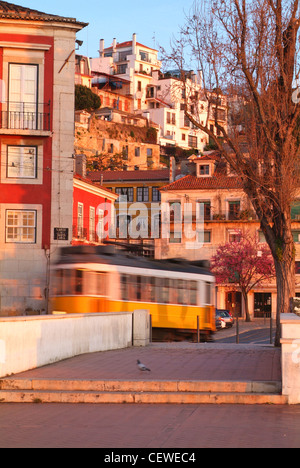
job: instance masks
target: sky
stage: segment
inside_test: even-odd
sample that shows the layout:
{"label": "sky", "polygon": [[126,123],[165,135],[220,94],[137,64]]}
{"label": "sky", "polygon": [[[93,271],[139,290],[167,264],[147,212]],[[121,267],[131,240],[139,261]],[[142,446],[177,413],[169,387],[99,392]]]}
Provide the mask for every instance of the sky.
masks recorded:
{"label": "sky", "polygon": [[42,2],[38,0],[12,0],[10,2],[47,13],[76,18],[79,21],[88,23],[90,25],[77,34],[77,38],[84,42],[78,53],[91,57],[98,57],[99,39],[105,39],[105,47],[110,47],[114,37],[119,43],[131,40],[133,32],[137,34],[137,41],[147,46],[158,50],[160,46],[168,50],[173,35],[177,36],[179,28],[184,22],[184,17],[192,5],[193,0],[108,0],[55,0]]}

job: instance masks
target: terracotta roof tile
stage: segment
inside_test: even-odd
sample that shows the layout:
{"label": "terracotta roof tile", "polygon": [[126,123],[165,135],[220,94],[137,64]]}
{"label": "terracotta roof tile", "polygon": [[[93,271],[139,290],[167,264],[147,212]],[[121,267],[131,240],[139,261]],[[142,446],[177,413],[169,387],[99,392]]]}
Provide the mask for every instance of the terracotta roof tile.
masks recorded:
{"label": "terracotta roof tile", "polygon": [[161,191],[184,190],[191,190],[204,189],[208,190],[217,189],[243,189],[242,180],[238,177],[234,177],[223,175],[218,175],[210,177],[197,177],[193,175],[188,175],[162,188]]}
{"label": "terracotta roof tile", "polygon": [[104,182],[113,182],[145,181],[154,180],[158,181],[162,180],[167,182],[169,179],[169,169],[163,169],[159,170],[149,170],[127,171],[107,171],[101,172],[97,171],[88,173],[88,178],[93,181],[100,181],[102,175]]}
{"label": "terracotta roof tile", "polygon": [[78,174],[74,174],[74,179],[76,179],[102,190],[113,196],[116,194],[107,188],[100,185],[99,183],[93,182],[89,179],[83,177]]}
{"label": "terracotta roof tile", "polygon": [[64,17],[56,15],[49,14],[18,5],[11,3],[0,1],[0,18],[15,19],[37,21],[51,21],[75,24],[83,27],[88,25],[88,23],[79,22],[74,18]]}

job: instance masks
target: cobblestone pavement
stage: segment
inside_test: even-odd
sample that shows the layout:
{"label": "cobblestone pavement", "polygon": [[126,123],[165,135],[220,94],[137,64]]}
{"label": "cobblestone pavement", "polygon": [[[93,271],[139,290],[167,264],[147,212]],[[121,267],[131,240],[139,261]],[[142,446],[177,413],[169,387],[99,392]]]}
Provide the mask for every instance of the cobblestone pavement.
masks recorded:
{"label": "cobblestone pavement", "polygon": [[[131,448],[175,449],[184,448],[198,449],[205,448],[300,448],[300,408],[283,406],[195,405],[81,405],[1,404],[0,409],[0,448],[102,448],[109,449],[126,448],[129,454]],[[102,450],[101,454],[107,452]]]}

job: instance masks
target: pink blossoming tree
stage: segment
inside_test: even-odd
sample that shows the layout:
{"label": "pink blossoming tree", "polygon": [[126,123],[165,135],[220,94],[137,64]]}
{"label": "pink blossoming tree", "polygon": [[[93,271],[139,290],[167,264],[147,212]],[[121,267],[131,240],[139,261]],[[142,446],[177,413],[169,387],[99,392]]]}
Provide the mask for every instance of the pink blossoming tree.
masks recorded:
{"label": "pink blossoming tree", "polygon": [[219,246],[216,255],[213,256],[211,263],[212,271],[216,277],[216,283],[228,286],[240,291],[243,297],[245,309],[246,322],[251,321],[250,318],[248,303],[248,294],[254,287],[266,282],[270,282],[271,278],[275,278],[275,271],[273,258],[270,250],[267,244],[261,244],[255,239],[247,235],[242,235],[239,242],[231,242]]}

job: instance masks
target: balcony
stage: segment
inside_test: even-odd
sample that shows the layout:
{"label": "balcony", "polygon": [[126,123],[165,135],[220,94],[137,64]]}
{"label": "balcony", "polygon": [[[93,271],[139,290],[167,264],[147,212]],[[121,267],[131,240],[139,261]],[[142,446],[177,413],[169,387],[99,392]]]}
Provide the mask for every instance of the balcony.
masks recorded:
{"label": "balcony", "polygon": [[21,102],[5,102],[0,104],[0,134],[44,134],[44,132],[50,132],[51,128],[50,109],[50,102],[45,104],[43,103],[38,104]]}

